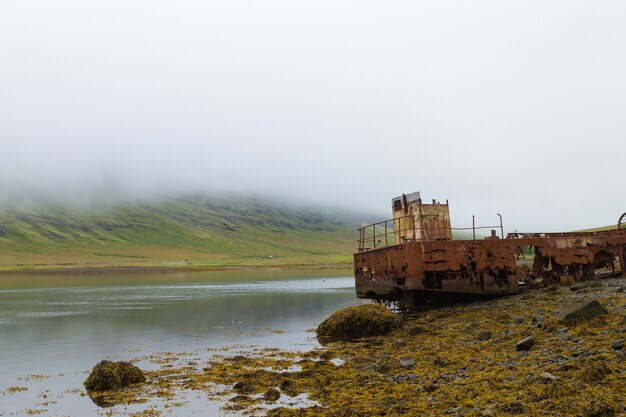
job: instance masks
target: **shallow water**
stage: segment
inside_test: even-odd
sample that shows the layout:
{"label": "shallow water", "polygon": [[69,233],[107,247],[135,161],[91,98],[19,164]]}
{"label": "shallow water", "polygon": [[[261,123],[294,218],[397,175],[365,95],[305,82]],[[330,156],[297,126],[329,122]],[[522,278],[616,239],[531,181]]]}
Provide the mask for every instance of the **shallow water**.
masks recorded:
{"label": "shallow water", "polygon": [[[28,415],[29,411],[43,411],[38,415],[102,415],[108,412],[121,415],[144,409],[146,405],[117,406],[112,409],[102,409],[94,405],[88,397],[81,396],[82,384],[92,366],[102,359],[128,360],[159,352],[192,352],[195,358],[207,359],[218,350],[221,354],[233,354],[267,347],[306,350],[319,346],[309,330],[338,308],[359,303],[354,294],[354,280],[348,271],[262,271],[206,272],[138,275],[38,275],[0,276],[0,416]],[[218,415],[220,403],[193,392],[184,407],[173,409],[161,409],[164,415]],[[25,387],[27,391],[9,392],[9,387]],[[139,364],[145,368],[155,366],[145,361]]]}

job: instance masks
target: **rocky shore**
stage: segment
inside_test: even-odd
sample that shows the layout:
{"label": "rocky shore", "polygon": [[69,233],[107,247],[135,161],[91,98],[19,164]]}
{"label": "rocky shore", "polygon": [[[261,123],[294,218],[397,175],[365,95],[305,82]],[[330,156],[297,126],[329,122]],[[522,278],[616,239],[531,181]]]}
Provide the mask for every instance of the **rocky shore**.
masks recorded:
{"label": "rocky shore", "polygon": [[[398,329],[386,328],[388,334],[328,343],[319,349],[307,352],[267,350],[248,356],[216,356],[191,360],[179,367],[182,358],[167,354],[150,357],[158,366],[158,370],[145,372],[147,382],[117,391],[91,393],[102,403],[137,403],[156,395],[164,400],[167,408],[181,406],[179,392],[204,392],[211,398],[225,401],[225,408],[245,415],[292,416],[567,416],[599,417],[625,415],[626,389],[625,344],[626,338],[626,280],[613,278],[571,286],[555,286],[527,291],[521,295],[424,311],[416,317],[405,318]],[[146,409],[146,415],[160,415],[159,409]]]}

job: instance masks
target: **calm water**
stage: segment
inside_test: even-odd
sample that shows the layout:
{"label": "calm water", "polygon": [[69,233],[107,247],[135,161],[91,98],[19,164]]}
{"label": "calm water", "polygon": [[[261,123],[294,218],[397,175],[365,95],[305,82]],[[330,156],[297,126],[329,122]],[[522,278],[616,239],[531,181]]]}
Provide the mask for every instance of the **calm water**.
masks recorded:
{"label": "calm water", "polygon": [[[27,415],[28,410],[45,411],[38,415],[71,416],[102,415],[112,410],[100,409],[80,393],[87,371],[101,359],[126,360],[157,352],[194,352],[200,359],[212,356],[211,348],[229,347],[228,354],[250,351],[260,347],[305,350],[318,346],[310,329],[338,308],[358,303],[350,271],[246,271],[242,272],[205,272],[139,275],[0,276],[0,416]],[[198,397],[181,410],[164,410],[164,415],[218,415],[219,404]],[[123,415],[146,408],[139,405],[129,407],[117,406],[112,409],[114,414]],[[5,391],[10,387],[26,387],[27,391],[11,393]],[[139,365],[145,368],[154,366],[147,362]]]}

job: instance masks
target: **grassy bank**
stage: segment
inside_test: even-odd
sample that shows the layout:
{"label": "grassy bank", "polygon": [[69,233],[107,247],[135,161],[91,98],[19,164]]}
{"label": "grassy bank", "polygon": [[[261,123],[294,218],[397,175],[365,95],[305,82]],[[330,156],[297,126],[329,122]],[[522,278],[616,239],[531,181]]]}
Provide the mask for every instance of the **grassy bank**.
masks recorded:
{"label": "grassy bank", "polygon": [[198,195],[147,202],[118,202],[80,208],[56,204],[41,204],[34,207],[0,207],[0,269],[13,271],[28,270],[116,268],[123,267],[154,269],[213,269],[243,267],[260,268],[318,266],[348,266],[356,246],[357,229],[362,223],[372,219],[361,215],[315,208],[294,207],[278,202],[253,198],[204,196]]}

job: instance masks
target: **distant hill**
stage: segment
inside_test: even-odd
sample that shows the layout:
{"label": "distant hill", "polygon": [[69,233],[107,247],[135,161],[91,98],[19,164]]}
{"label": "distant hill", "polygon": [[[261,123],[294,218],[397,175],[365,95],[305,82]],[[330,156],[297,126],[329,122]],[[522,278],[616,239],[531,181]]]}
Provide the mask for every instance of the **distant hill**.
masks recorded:
{"label": "distant hill", "polygon": [[29,208],[17,207],[0,208],[0,264],[4,269],[64,267],[133,266],[195,266],[329,264],[349,264],[357,245],[357,228],[375,218],[361,215],[318,208],[298,207],[266,199],[256,198],[193,195],[184,197],[163,199],[147,202],[120,202],[85,208],[76,208],[58,203],[41,205]]}

